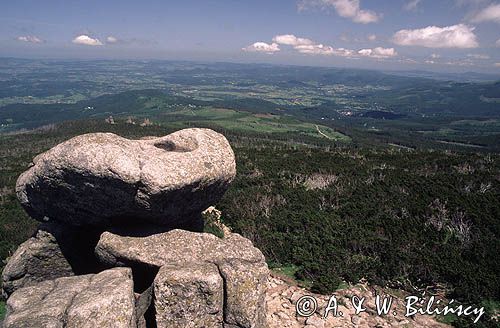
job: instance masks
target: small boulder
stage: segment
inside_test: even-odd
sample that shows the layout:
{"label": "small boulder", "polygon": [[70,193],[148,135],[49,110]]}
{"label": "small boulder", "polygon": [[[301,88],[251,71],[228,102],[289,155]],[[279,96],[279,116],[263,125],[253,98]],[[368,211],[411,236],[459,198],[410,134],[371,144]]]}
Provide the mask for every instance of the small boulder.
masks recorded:
{"label": "small boulder", "polygon": [[33,286],[19,289],[11,295],[7,302],[7,313],[3,324],[4,328],[28,328],[36,327],[85,328],[102,327],[131,328],[136,326],[135,304],[131,271],[127,268],[116,268],[93,275],[86,275],[70,277],[66,277],[45,281]]}
{"label": "small boulder", "polygon": [[32,217],[41,221],[49,219],[68,223],[73,225],[116,226],[126,223],[140,224],[146,222],[178,228],[187,228],[193,220],[199,222],[200,213],[221,198],[236,174],[234,154],[225,136],[209,129],[194,128],[181,130],[163,137],[140,140],[129,140],[111,133],[96,133],[81,135],[62,143],[35,157],[33,166],[19,177],[16,187],[17,196],[23,206]]}
{"label": "small boulder", "polygon": [[52,280],[60,277],[71,276],[78,274],[96,273],[101,268],[94,255],[94,249],[100,232],[92,229],[78,230],[73,227],[55,223],[46,223],[40,225],[35,235],[19,246],[9,259],[2,273],[2,290],[5,295],[9,295],[19,288],[30,286],[46,280]]}

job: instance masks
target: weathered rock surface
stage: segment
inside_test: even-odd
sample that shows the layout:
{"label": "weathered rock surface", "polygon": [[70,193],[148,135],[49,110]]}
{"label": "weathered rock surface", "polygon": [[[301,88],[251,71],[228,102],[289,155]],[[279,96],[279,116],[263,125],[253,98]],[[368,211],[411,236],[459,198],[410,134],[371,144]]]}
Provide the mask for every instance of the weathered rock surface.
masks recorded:
{"label": "weathered rock surface", "polygon": [[100,233],[90,229],[83,231],[77,230],[72,227],[54,223],[48,223],[40,225],[35,235],[19,246],[15,253],[11,256],[2,273],[2,286],[4,295],[9,295],[19,288],[30,286],[46,280],[52,280],[61,277],[97,272],[100,266],[94,256],[94,249]]}
{"label": "weathered rock surface", "polygon": [[76,225],[93,225],[104,226],[117,225],[127,222],[141,223],[145,222],[185,229],[194,220],[199,220],[199,213],[206,208],[220,199],[235,175],[235,161],[233,152],[227,140],[220,134],[208,129],[193,128],[181,130],[166,136],[147,140],[129,140],[110,133],[97,133],[80,135],[58,145],[46,152],[35,157],[33,166],[19,177],[16,187],[17,196],[25,209],[34,219],[41,220],[47,218]]}
{"label": "weathered rock surface", "polygon": [[154,304],[156,315],[156,323],[158,327],[222,327],[223,323],[223,313],[224,297],[223,280],[216,265],[209,263],[188,263],[181,266],[174,264],[166,265],[161,268],[154,281]]}
{"label": "weathered rock surface", "polygon": [[[181,281],[179,277],[183,275],[185,280],[175,288],[182,289],[182,293],[177,290],[174,294],[193,293],[190,286],[199,286],[203,271],[209,271],[204,263],[216,268],[218,272],[212,271],[218,275],[224,283],[219,292],[225,295],[223,309],[225,327],[266,327],[265,321],[266,309],[265,298],[266,284],[269,271],[263,255],[249,240],[231,232],[222,239],[210,234],[190,232],[181,230],[173,230],[168,232],[144,237],[132,237],[122,236],[108,232],[103,232],[96,248],[96,255],[104,263],[109,266],[128,266],[135,268],[139,266],[161,268],[155,279],[155,284],[169,280]],[[199,312],[207,311],[206,296],[198,295],[190,298]],[[161,306],[156,312],[167,312],[165,303],[156,303],[168,294],[155,286],[155,306]],[[183,326],[185,321],[189,321],[186,314],[179,314],[174,317],[179,319],[176,326]],[[166,322],[164,316],[157,319]],[[173,320],[171,316],[165,315],[169,320]],[[205,273],[208,277],[213,274]]]}
{"label": "weathered rock surface", "polygon": [[154,314],[155,313],[151,313],[151,308],[153,292],[153,287],[152,285],[140,294],[136,293],[135,296],[135,302],[137,322],[137,328],[147,328],[147,322],[155,321]]}
{"label": "weathered rock surface", "polygon": [[27,328],[40,327],[75,328],[114,327],[118,328],[125,327],[136,327],[136,320],[133,287],[130,268],[116,268],[93,275],[86,275],[60,278],[42,282],[34,286],[22,288],[13,293],[7,302],[7,314],[3,324],[5,328]]}
{"label": "weathered rock surface", "polygon": [[266,303],[265,298],[269,273],[266,262],[261,262],[251,263],[236,259],[232,259],[219,264],[219,270],[223,278],[225,283],[226,303],[224,309],[224,314],[225,322],[240,327],[267,327],[266,320]]}

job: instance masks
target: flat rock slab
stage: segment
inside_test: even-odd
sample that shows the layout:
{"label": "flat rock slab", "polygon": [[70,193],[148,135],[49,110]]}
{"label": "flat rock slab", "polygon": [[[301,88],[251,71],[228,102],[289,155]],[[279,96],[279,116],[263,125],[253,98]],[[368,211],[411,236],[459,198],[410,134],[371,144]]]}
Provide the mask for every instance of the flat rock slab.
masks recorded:
{"label": "flat rock slab", "polygon": [[101,236],[95,250],[95,254],[102,263],[110,267],[119,266],[132,266],[136,264],[142,264],[159,268],[165,264],[178,263],[203,262],[219,263],[233,259],[237,259],[253,263],[266,261],[260,250],[254,247],[251,241],[233,232],[223,239],[208,233],[199,233],[176,229],[168,232],[155,234],[143,237],[133,237],[123,236],[109,232],[104,232]]}
{"label": "flat rock slab", "polygon": [[7,312],[4,322],[4,328],[36,328],[40,327],[69,328],[85,328],[104,327],[127,328],[136,327],[135,302],[131,270],[127,268],[115,268],[93,275],[88,275],[60,278],[43,282],[33,286],[22,288],[13,293],[7,302]]}
{"label": "flat rock slab", "polygon": [[140,140],[129,140],[111,133],[96,133],[80,135],[58,145],[33,159],[34,165],[19,177],[16,187],[17,196],[23,206],[32,217],[42,221],[47,219],[65,222],[74,225],[117,226],[124,222],[139,224],[145,222],[168,226],[185,228],[206,208],[219,200],[227,189],[236,174],[236,168],[234,154],[228,142],[224,136],[210,129],[193,128],[181,130],[163,137]]}

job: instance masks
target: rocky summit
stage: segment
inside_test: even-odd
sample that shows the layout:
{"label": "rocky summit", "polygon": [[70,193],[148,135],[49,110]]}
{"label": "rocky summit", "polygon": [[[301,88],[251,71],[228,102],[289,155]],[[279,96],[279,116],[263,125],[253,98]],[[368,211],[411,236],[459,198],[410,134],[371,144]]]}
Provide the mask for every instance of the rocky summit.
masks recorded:
{"label": "rocky summit", "polygon": [[77,136],[35,157],[32,167],[19,177],[16,187],[18,198],[25,209],[33,218],[41,221],[52,220],[80,226],[86,225],[101,226],[108,226],[126,223],[150,223],[172,227],[184,227],[192,225],[198,218],[199,213],[220,199],[235,176],[236,170],[234,154],[228,142],[224,136],[212,130],[195,128],[181,130],[163,137],[140,140],[129,140],[110,133],[94,133]]}
{"label": "rocky summit", "polygon": [[228,327],[259,328],[267,327],[266,293],[269,271],[263,255],[248,239],[232,232],[220,223],[223,237],[203,232],[202,211],[219,200],[235,176],[235,161],[233,151],[224,136],[207,129],[185,129],[163,137],[132,141],[109,133],[87,134],[73,138],[36,157],[33,166],[18,178],[17,195],[27,212],[34,218],[43,222],[34,236],[22,244],[10,258],[2,274],[2,293],[8,297],[4,327],[21,327]]}

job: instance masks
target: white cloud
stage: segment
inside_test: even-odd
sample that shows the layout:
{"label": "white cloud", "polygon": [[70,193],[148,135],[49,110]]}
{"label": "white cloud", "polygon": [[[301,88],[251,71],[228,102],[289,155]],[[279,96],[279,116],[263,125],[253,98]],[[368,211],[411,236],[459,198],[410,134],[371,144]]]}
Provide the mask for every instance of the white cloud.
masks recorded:
{"label": "white cloud", "polygon": [[415,11],[417,10],[419,5],[421,1],[422,0],[410,0],[405,4],[403,8],[407,11]]}
{"label": "white cloud", "polygon": [[299,11],[307,9],[311,7],[318,7],[322,9],[327,9],[332,7],[336,11],[338,15],[345,18],[349,18],[353,21],[357,23],[367,24],[376,22],[380,20],[380,15],[374,12],[369,10],[365,10],[360,8],[360,0],[301,0],[298,5]]}
{"label": "white cloud", "polygon": [[113,43],[118,43],[119,41],[116,37],[112,36],[108,36],[106,39],[106,43],[115,44]]}
{"label": "white cloud", "polygon": [[496,42],[496,46],[499,47],[500,47],[500,40],[499,38]]}
{"label": "white cloud", "polygon": [[87,35],[82,35],[75,37],[72,41],[73,43],[78,44],[92,46],[102,46],[103,44],[100,40],[96,38],[92,38]]}
{"label": "white cloud", "polygon": [[285,34],[287,35],[278,35],[273,38],[273,42],[280,44],[294,46],[301,46],[312,45],[315,43],[311,40],[306,38],[299,38],[294,35],[290,34]]}
{"label": "white cloud", "polygon": [[467,54],[467,57],[475,59],[483,60],[490,59],[490,56],[489,55],[481,54]]}
{"label": "white cloud", "polygon": [[344,48],[335,48],[335,47],[318,43],[310,39],[298,37],[292,34],[285,34],[281,35],[276,35],[272,40],[273,43],[269,44],[264,42],[257,42],[243,49],[244,51],[261,52],[272,53],[280,50],[279,45],[289,46],[299,53],[303,54],[312,55],[338,56],[342,57],[351,58],[367,57],[376,58],[389,58],[397,56],[397,53],[394,48],[386,48],[378,47],[371,49],[362,49],[358,51]]}
{"label": "white cloud", "polygon": [[17,37],[18,42],[19,41],[31,43],[43,43],[43,40],[42,40],[35,36],[31,36],[29,35],[27,36],[21,36]]}
{"label": "white cloud", "polygon": [[369,41],[375,41],[377,38],[378,37],[374,34],[370,34],[372,35],[368,35],[367,38]]}
{"label": "white cloud", "polygon": [[499,63],[495,63],[494,66],[496,67],[500,67],[500,61]]}
{"label": "white cloud", "polygon": [[397,53],[394,48],[389,48],[375,47],[377,48],[369,49],[362,49],[358,51],[358,54],[362,56],[376,58],[388,58],[397,56]]}
{"label": "white cloud", "polygon": [[429,56],[434,59],[438,59],[441,58],[441,55],[434,53],[433,53]]}
{"label": "white cloud", "polygon": [[244,48],[242,48],[242,50],[250,52],[262,52],[270,54],[280,51],[279,45],[276,43],[269,44],[264,42],[256,42]]}
{"label": "white cloud", "polygon": [[475,28],[462,24],[455,25],[443,27],[430,26],[420,29],[410,30],[406,29],[396,32],[393,37],[393,42],[400,45],[409,46],[420,46],[432,48],[474,48],[478,47],[476,36],[473,32]]}
{"label": "white cloud", "polygon": [[500,4],[492,4],[485,8],[484,8],[472,17],[471,21],[475,23],[486,22],[490,21],[500,23]]}
{"label": "white cloud", "polygon": [[342,48],[335,49],[335,48],[315,42],[307,38],[296,37],[295,35],[291,34],[287,34],[283,35],[277,35],[273,38],[273,42],[283,45],[288,45],[293,47],[297,51],[302,54],[321,55],[334,55],[347,57],[353,55],[354,51]]}
{"label": "white cloud", "polygon": [[354,57],[355,55],[355,51],[349,49],[341,48],[336,48],[338,49],[334,49],[334,55],[345,57]]}
{"label": "white cloud", "polygon": [[295,47],[294,48],[299,52],[304,54],[323,55],[333,55],[335,52],[334,48],[330,46],[325,46],[322,44],[313,44],[311,45],[299,45]]}
{"label": "white cloud", "polygon": [[425,60],[425,63],[428,64],[435,64],[435,61],[431,60]]}

